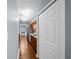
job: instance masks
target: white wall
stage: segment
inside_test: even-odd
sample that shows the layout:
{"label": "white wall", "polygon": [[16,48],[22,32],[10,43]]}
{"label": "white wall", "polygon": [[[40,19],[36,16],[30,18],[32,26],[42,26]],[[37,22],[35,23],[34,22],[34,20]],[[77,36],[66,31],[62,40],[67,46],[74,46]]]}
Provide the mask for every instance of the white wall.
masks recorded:
{"label": "white wall", "polygon": [[7,59],[17,59],[18,45],[18,36],[17,27],[16,14],[17,10],[16,12],[17,7],[16,4],[16,0],[7,0],[7,11],[8,9],[7,14],[7,23],[8,35],[7,48]]}

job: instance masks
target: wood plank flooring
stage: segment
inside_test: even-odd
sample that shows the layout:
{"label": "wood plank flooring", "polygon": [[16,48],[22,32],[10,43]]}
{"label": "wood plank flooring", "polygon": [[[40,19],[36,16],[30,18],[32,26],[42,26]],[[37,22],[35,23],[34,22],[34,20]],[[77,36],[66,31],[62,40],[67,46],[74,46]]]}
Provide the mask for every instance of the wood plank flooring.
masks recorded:
{"label": "wood plank flooring", "polygon": [[36,59],[36,54],[32,47],[27,41],[27,37],[26,37],[23,35],[21,35],[20,38],[20,55],[19,59]]}

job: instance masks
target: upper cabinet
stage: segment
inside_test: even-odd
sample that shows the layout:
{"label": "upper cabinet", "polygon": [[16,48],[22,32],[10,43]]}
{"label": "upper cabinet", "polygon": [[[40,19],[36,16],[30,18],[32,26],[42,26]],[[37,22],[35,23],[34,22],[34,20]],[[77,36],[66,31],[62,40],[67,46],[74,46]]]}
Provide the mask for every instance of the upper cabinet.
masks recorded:
{"label": "upper cabinet", "polygon": [[32,33],[35,33],[36,31],[36,27],[37,21],[33,19],[31,22],[31,25]]}

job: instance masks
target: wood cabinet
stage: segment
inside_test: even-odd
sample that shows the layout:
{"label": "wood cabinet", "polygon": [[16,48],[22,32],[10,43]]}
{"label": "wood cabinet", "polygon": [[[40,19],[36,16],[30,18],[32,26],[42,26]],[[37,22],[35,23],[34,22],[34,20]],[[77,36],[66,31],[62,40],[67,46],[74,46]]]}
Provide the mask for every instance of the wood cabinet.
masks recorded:
{"label": "wood cabinet", "polygon": [[36,23],[37,25],[36,20],[32,20],[31,23],[31,28],[33,33],[36,32]]}
{"label": "wood cabinet", "polygon": [[32,47],[35,51],[37,54],[37,38],[31,35],[30,34],[31,42],[30,43]]}

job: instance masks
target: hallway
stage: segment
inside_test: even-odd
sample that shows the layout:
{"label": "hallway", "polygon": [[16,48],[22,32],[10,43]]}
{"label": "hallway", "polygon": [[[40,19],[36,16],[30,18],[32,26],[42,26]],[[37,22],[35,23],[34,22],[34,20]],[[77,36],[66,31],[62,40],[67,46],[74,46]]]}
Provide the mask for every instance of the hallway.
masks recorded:
{"label": "hallway", "polygon": [[20,35],[20,54],[19,59],[36,59],[36,54],[32,47],[27,41],[27,40],[26,36],[22,35]]}

